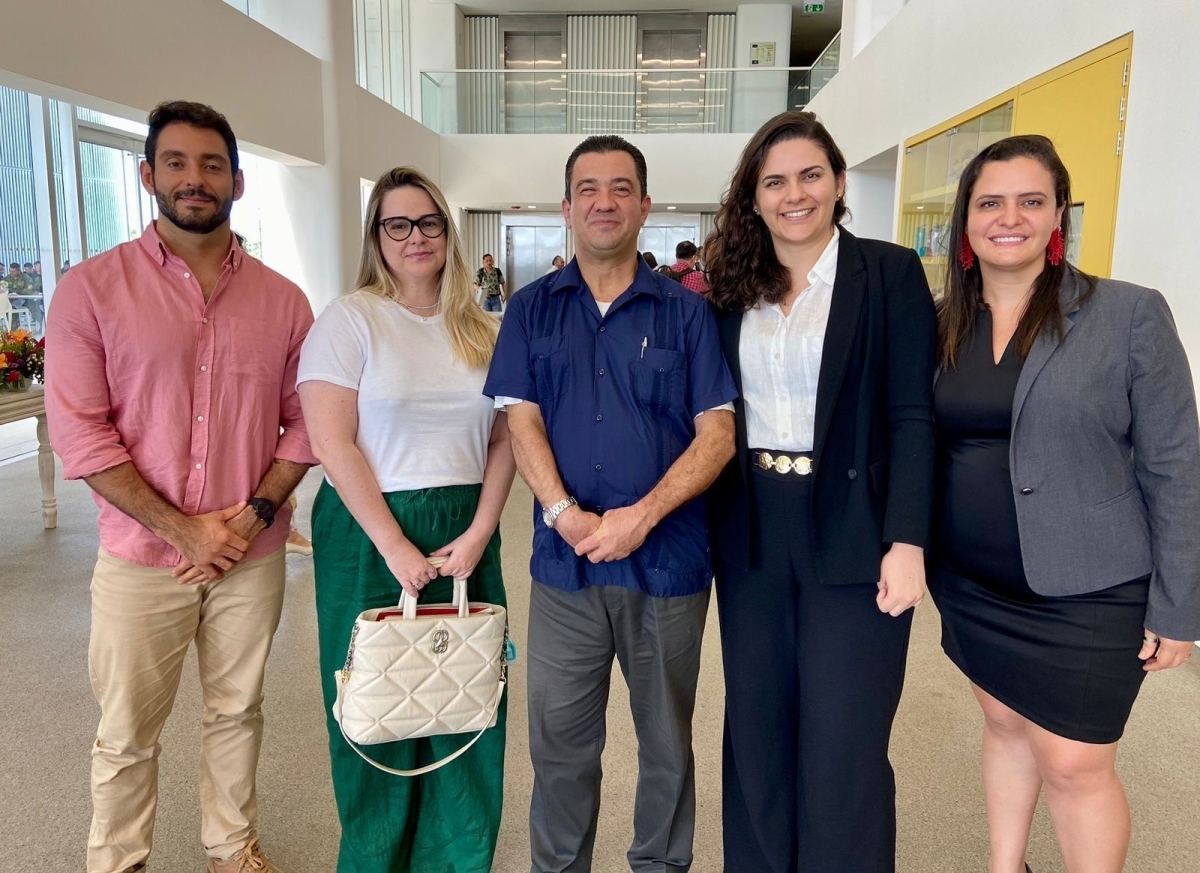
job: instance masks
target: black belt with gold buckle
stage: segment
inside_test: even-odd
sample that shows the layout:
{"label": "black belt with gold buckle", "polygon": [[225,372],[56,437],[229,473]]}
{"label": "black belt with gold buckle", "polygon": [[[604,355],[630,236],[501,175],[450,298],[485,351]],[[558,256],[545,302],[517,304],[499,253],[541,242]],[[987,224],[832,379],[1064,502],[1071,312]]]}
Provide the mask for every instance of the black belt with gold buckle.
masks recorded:
{"label": "black belt with gold buckle", "polygon": [[760,469],[786,475],[793,473],[802,476],[810,475],[813,471],[813,465],[811,456],[803,454],[774,454],[764,451],[751,451],[751,462]]}

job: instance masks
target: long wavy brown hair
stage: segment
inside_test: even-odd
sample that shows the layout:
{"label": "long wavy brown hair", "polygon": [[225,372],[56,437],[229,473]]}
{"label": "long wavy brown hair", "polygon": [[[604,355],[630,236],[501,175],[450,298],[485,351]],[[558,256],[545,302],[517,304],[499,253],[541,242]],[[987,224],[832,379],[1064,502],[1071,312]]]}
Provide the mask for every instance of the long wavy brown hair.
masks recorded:
{"label": "long wavy brown hair", "polygon": [[[714,220],[714,229],[703,245],[710,301],[721,311],[746,311],[762,300],[773,303],[784,299],[790,286],[790,271],[777,260],[771,236],[762,219],[754,211],[756,188],[767,154],[777,143],[799,139],[811,140],[823,150],[835,176],[844,176],[847,168],[844,156],[828,131],[812,112],[789,111],[779,114],[764,124],[745,146]],[[834,206],[834,223],[839,224],[849,215],[844,192]]]}
{"label": "long wavy brown hair", "polygon": [[[938,363],[944,368],[955,368],[963,344],[971,336],[978,314],[985,306],[982,297],[983,282],[978,256],[970,269],[962,267],[959,257],[966,231],[968,211],[974,188],[984,166],[991,162],[1027,157],[1038,161],[1052,176],[1056,207],[1064,207],[1060,228],[1064,240],[1070,239],[1070,180],[1068,172],[1049,138],[1038,134],[1007,137],[986,147],[975,156],[962,173],[953,209],[949,245],[947,278],[938,310],[939,342]],[[1080,271],[1064,259],[1056,266],[1048,261],[1035,281],[1028,303],[1014,335],[1014,348],[1022,359],[1027,357],[1040,333],[1047,330],[1061,339],[1063,314],[1059,291],[1068,274],[1076,274],[1085,281],[1085,289],[1079,300],[1086,300],[1095,290],[1096,278]]]}

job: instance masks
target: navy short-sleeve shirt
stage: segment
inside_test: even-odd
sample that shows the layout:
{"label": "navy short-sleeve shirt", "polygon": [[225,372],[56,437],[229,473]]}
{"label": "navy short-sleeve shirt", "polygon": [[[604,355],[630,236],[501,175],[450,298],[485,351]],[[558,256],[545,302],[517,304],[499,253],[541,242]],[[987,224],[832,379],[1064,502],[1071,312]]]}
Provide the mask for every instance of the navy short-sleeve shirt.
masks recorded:
{"label": "navy short-sleeve shirt", "polygon": [[[489,396],[510,396],[539,404],[563,485],[584,509],[597,513],[634,504],[650,491],[695,438],[694,416],[733,400],[737,393],[721,352],[715,315],[707,300],[652,270],[641,259],[632,285],[614,301],[603,317],[575,262],[528,285],[512,297],[505,314],[484,391]],[[638,550],[624,560],[596,564],[577,556],[561,536],[543,525],[540,506],[535,503],[531,574],[538,582],[569,591],[595,585],[612,585],[640,590],[653,596],[679,596],[703,591],[712,580],[704,498],[699,496],[663,519]]]}

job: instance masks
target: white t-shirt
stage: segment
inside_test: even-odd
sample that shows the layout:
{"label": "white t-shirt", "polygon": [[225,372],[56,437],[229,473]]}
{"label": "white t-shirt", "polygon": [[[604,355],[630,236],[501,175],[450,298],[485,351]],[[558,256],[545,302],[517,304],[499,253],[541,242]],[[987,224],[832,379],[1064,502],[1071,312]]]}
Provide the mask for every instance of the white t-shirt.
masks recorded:
{"label": "white t-shirt", "polygon": [[422,320],[394,300],[361,290],[332,301],[316,320],[302,348],[297,382],[323,381],[358,391],[358,426],[356,441],[383,493],[482,482],[494,416],[493,401],[482,394],[487,368],[469,368],[455,357],[441,314]]}

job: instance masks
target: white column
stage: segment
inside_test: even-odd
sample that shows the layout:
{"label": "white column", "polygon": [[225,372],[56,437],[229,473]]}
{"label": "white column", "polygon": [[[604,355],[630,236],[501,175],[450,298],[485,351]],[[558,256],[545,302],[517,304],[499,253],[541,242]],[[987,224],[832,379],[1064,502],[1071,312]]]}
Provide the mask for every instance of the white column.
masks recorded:
{"label": "white column", "polygon": [[256,16],[262,23],[322,61],[322,106],[312,108],[324,117],[324,164],[317,166],[273,165],[272,175],[257,182],[270,188],[276,209],[264,216],[263,239],[264,262],[300,284],[318,314],[330,300],[351,290],[361,247],[361,181],[354,171],[356,94],[353,4],[341,0],[256,0]]}
{"label": "white column", "polygon": [[734,46],[734,67],[751,67],[752,48],[755,44],[774,43],[774,66],[779,72],[746,72],[734,74],[733,99],[733,132],[748,133],[755,131],[762,123],[787,108],[788,76],[786,69],[789,63],[791,27],[793,10],[790,5],[770,4],[766,5],[741,5],[737,7]]}

